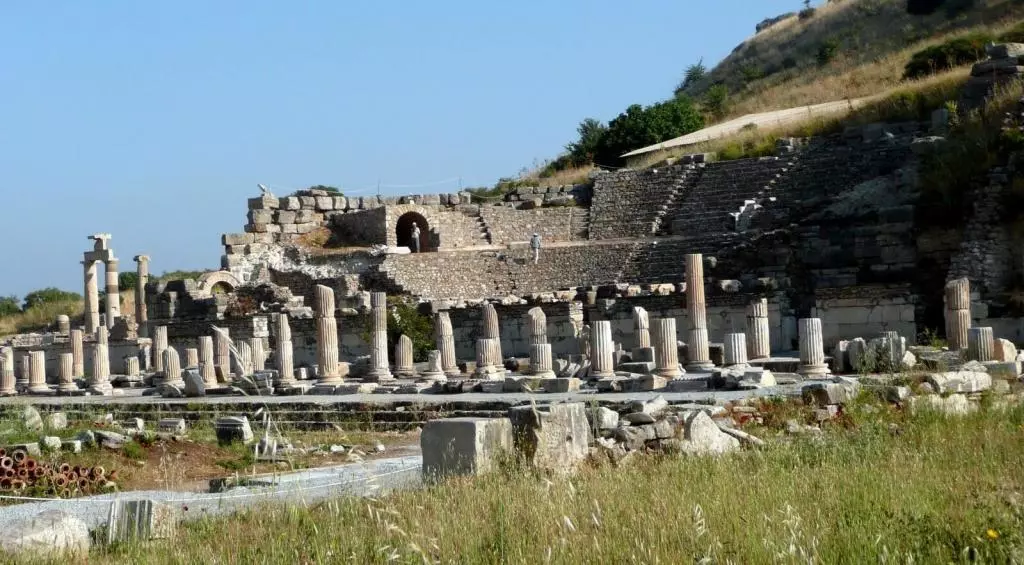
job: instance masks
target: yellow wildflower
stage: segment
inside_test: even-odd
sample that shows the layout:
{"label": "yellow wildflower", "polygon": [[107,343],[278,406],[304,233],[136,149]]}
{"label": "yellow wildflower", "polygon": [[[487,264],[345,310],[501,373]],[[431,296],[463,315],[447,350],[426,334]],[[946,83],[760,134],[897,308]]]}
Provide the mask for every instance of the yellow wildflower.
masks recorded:
{"label": "yellow wildflower", "polygon": [[988,529],[987,531],[987,535],[989,539],[993,540],[998,539],[999,535],[998,531],[997,531],[993,529]]}

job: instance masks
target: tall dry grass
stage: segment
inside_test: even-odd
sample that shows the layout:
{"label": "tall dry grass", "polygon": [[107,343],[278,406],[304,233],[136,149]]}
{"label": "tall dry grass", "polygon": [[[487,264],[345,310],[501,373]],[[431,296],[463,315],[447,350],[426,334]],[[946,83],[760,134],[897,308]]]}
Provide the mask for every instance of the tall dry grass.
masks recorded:
{"label": "tall dry grass", "polygon": [[1024,456],[1024,407],[1005,412],[990,410],[953,420],[931,413],[910,414],[889,407],[868,404],[850,407],[841,424],[828,426],[823,437],[788,436],[774,441],[769,448],[716,459],[642,457],[620,467],[591,467],[571,479],[551,480],[517,468],[475,480],[454,480],[440,486],[371,499],[341,499],[308,508],[300,504],[256,508],[230,518],[204,519],[187,525],[178,540],[94,551],[88,561],[96,563],[280,563],[878,563],[1021,562],[1024,558],[1024,476],[1018,471]]}
{"label": "tall dry grass", "polygon": [[46,303],[12,315],[0,317],[0,337],[43,330],[44,329],[55,324],[58,315],[67,315],[73,320],[80,318],[84,309],[84,301],[78,300],[76,301],[65,301]]}

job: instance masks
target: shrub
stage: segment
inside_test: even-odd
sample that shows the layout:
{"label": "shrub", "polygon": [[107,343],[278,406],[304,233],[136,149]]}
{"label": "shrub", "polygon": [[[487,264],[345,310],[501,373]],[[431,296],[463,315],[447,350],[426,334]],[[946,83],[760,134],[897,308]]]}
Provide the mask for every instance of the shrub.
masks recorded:
{"label": "shrub", "polygon": [[904,78],[909,79],[917,79],[964,64],[971,63],[986,58],[985,45],[994,39],[992,35],[984,32],[975,32],[925,49],[915,53],[905,67]]}
{"label": "shrub", "polygon": [[598,120],[591,118],[587,118],[580,123],[577,130],[579,136],[577,141],[566,145],[567,158],[557,160],[544,169],[564,170],[570,166],[579,167],[593,162],[595,154],[602,138],[607,131],[607,127]]}
{"label": "shrub", "polygon": [[315,185],[308,188],[308,190],[320,190],[339,195],[339,196],[343,195],[342,191],[337,188],[332,186],[320,185]]}
{"label": "shrub", "polygon": [[20,302],[17,297],[12,295],[13,296],[0,297],[0,317],[8,316],[16,314],[20,312]]}
{"label": "shrub", "polygon": [[704,121],[687,96],[682,96],[645,107],[635,104],[610,122],[595,151],[595,162],[604,165],[616,165],[621,163],[621,155],[631,150],[657,143],[693,132],[703,127]]}
{"label": "shrub", "polygon": [[710,88],[705,95],[704,102],[704,106],[710,115],[717,119],[722,117],[726,114],[728,107],[728,88],[721,83]]}
{"label": "shrub", "polygon": [[675,96],[679,96],[683,94],[685,90],[689,88],[705,77],[707,71],[702,59],[695,64],[688,66],[684,74],[684,78],[674,91]]}
{"label": "shrub", "polygon": [[998,36],[997,41],[999,43],[1024,43],[1024,21],[1023,23],[1018,24],[1009,30]]}
{"label": "shrub", "polygon": [[812,7],[806,7],[799,12],[799,19],[802,21],[812,18],[816,13],[816,9]]}
{"label": "shrub", "polygon": [[49,287],[31,292],[25,296],[23,309],[28,310],[44,304],[62,302],[66,302],[82,300],[81,295],[73,292],[63,291],[53,287]]}
{"label": "shrub", "polygon": [[133,272],[121,272],[118,277],[118,286],[120,291],[126,291],[135,289],[138,279],[137,273]]}
{"label": "shrub", "polygon": [[817,54],[817,63],[822,66],[826,65],[832,61],[838,53],[839,47],[839,41],[833,37],[826,40],[819,46]]}

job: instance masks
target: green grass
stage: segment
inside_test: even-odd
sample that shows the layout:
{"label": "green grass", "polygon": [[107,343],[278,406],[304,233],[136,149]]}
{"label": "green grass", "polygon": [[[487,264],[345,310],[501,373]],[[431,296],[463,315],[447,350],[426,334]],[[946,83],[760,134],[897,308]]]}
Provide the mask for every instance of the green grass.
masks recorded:
{"label": "green grass", "polygon": [[[987,410],[959,419],[945,419],[932,413],[909,414],[886,405],[854,405],[819,441],[784,436],[766,428],[756,430],[773,443],[770,448],[718,459],[638,458],[626,466],[588,468],[570,480],[551,481],[518,470],[474,480],[458,480],[425,490],[405,492],[377,499],[341,499],[311,507],[266,506],[231,517],[188,522],[178,540],[94,550],[90,563],[244,562],[473,563],[771,563],[913,563],[1008,562],[1024,560],[1024,477],[1019,470],[1024,457],[1024,407],[1002,412]],[[767,410],[783,419],[796,411],[778,402]]]}

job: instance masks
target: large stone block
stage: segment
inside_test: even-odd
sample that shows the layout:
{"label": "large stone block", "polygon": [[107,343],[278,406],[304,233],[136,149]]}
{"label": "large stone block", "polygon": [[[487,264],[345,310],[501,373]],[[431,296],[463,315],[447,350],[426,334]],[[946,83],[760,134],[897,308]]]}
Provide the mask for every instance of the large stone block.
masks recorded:
{"label": "large stone block", "polygon": [[938,394],[957,393],[969,393],[980,392],[992,388],[992,378],[987,372],[973,371],[957,371],[932,374],[927,377],[927,381]]}
{"label": "large stone block", "polygon": [[86,557],[90,546],[90,537],[87,525],[80,519],[66,512],[58,510],[47,510],[29,517],[6,520],[0,530],[0,557],[5,553],[11,556],[18,556],[24,559],[54,558],[60,556],[71,556]]}
{"label": "large stone block", "polygon": [[115,500],[111,505],[108,515],[107,540],[108,544],[121,542],[144,541],[155,539],[163,539],[172,537],[177,523],[177,516],[175,507],[148,499],[141,500]]}
{"label": "large stone block", "polygon": [[432,480],[455,475],[473,475],[487,473],[495,469],[503,452],[509,452],[513,449],[512,428],[510,420],[506,418],[480,418],[467,417],[435,420],[428,421],[424,427],[420,439],[423,462],[424,479]]}
{"label": "large stone block", "polygon": [[567,403],[544,406],[526,406],[511,408],[508,413],[513,429],[514,445],[521,456],[533,466],[559,474],[567,474],[586,458],[589,452],[590,432],[584,403]]}

